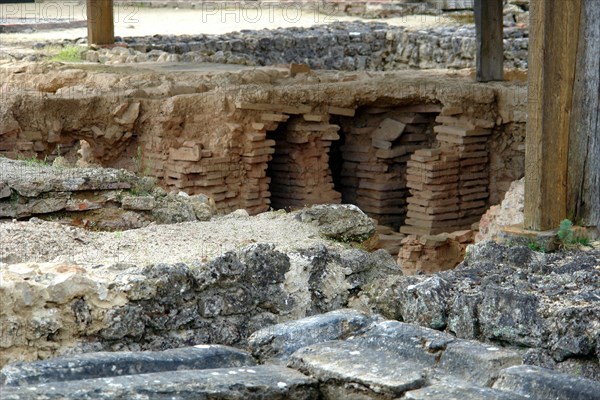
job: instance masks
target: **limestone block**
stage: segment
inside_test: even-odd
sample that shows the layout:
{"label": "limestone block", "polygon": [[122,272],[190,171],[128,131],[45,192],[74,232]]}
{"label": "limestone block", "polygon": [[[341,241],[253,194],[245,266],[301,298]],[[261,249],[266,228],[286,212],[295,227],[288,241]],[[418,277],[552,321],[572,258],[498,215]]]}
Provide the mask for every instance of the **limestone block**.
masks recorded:
{"label": "limestone block", "polygon": [[8,197],[10,197],[12,192],[9,186],[4,182],[0,182],[0,199]]}
{"label": "limestone block", "polygon": [[445,383],[430,386],[417,390],[407,392],[404,399],[411,400],[479,400],[483,399],[490,400],[526,400],[530,398],[512,393],[473,385],[471,386],[460,384]]}
{"label": "limestone block", "polygon": [[383,140],[378,140],[380,139],[373,138],[372,141],[372,147],[385,150],[391,149],[392,145],[392,142]]}
{"label": "limestone block", "polygon": [[139,115],[140,107],[140,102],[133,102],[131,103],[126,103],[122,104],[116,108],[113,112],[114,117],[115,121],[121,125],[126,125],[126,126],[134,124]]}
{"label": "limestone block", "polygon": [[249,345],[254,356],[264,361],[286,361],[292,353],[301,348],[310,345],[327,341],[340,339],[362,331],[379,318],[353,310],[337,310],[325,314],[309,317],[301,320],[288,323],[284,323],[262,329],[254,333],[249,339]]}
{"label": "limestone block", "polygon": [[289,72],[291,77],[294,77],[299,74],[305,74],[310,73],[311,70],[309,66],[305,64],[291,63],[289,68]]}
{"label": "limestone block", "polygon": [[43,137],[42,132],[38,131],[23,131],[19,134],[19,138],[21,138],[28,141],[42,141]]}
{"label": "limestone block", "polygon": [[448,136],[466,137],[470,137],[487,136],[491,134],[493,130],[477,127],[472,128],[457,126],[439,125],[434,127],[434,132],[438,134],[444,134]]}
{"label": "limestone block", "polygon": [[345,108],[334,106],[329,106],[328,109],[328,113],[330,114],[343,116],[350,117],[354,117],[355,113],[355,109],[351,108]]}
{"label": "limestone block", "polygon": [[[341,398],[374,398],[374,392],[382,399],[392,399],[400,397],[408,391],[420,388],[426,385],[426,377],[424,366],[408,361],[404,358],[399,358],[397,354],[389,353],[384,349],[378,350],[374,348],[364,347],[357,343],[346,341],[332,341],[303,348],[292,355],[289,365],[322,382],[321,390],[328,394],[327,399]],[[356,390],[360,393],[360,397],[355,397]]]}
{"label": "limestone block", "polygon": [[452,116],[456,115],[464,113],[463,112],[463,108],[460,106],[445,106],[442,108],[441,115],[444,116]]}
{"label": "limestone block", "polygon": [[104,131],[103,131],[98,127],[94,125],[90,128],[93,133],[94,138],[98,138],[104,135]]}
{"label": "limestone block", "polygon": [[201,150],[199,145],[196,145],[192,147],[181,147],[177,149],[173,148],[169,149],[169,160],[190,161],[200,161],[201,157]]}
{"label": "limestone block", "polygon": [[274,113],[263,113],[260,117],[262,121],[283,122],[287,121],[289,119],[289,115]]}
{"label": "limestone block", "polygon": [[330,117],[322,115],[318,114],[304,114],[303,117],[305,121],[310,122],[326,122],[330,119],[328,118]]}
{"label": "limestone block", "polygon": [[556,372],[548,369],[532,366],[514,366],[504,370],[493,386],[495,388],[505,390],[532,398],[566,400],[579,400],[598,399],[600,391],[600,382],[581,378]]}
{"label": "limestone block", "polygon": [[155,206],[155,201],[154,197],[150,196],[127,196],[123,198],[121,202],[123,209],[127,210],[148,211],[152,210]]}
{"label": "limestone block", "polygon": [[12,133],[17,132],[19,131],[20,127],[19,123],[15,120],[12,114],[5,114],[7,115],[3,115],[1,120],[0,121],[0,136]]}
{"label": "limestone block", "polygon": [[401,122],[388,118],[380,124],[374,132],[372,138],[379,140],[389,141],[391,142],[399,138],[404,131],[406,125]]}

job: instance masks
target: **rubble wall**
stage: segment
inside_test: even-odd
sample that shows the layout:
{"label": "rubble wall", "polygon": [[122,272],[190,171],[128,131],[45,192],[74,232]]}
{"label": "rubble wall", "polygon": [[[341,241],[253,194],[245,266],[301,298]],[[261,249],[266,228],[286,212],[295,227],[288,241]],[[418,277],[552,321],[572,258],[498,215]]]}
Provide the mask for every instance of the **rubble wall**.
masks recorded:
{"label": "rubble wall", "polygon": [[[86,57],[87,61],[109,63],[130,63],[156,61],[210,62],[259,66],[293,63],[305,63],[313,68],[341,70],[382,70],[447,68],[452,69],[475,68],[476,38],[474,25],[454,26],[451,20],[445,21],[443,16],[429,16],[441,25],[433,28],[414,29],[392,26],[382,22],[358,23],[335,22],[335,18],[323,20],[328,24],[305,28],[288,28],[235,32],[219,35],[158,35],[142,37],[122,37],[128,48],[101,49],[88,51]],[[505,69],[527,68],[528,29],[516,27],[509,27],[504,30]]]}

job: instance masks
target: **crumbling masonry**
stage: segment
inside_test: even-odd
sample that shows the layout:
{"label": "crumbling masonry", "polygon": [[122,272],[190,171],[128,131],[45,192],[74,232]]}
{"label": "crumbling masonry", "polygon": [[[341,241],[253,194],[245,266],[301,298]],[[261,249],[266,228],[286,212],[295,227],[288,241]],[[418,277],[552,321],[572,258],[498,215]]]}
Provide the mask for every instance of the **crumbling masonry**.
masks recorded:
{"label": "crumbling masonry", "polygon": [[[132,74],[58,67],[39,75],[39,66],[24,69],[22,74],[12,74],[4,87],[0,139],[0,153],[10,157],[20,155],[51,159],[57,155],[73,154],[83,141],[90,145],[85,162],[135,169],[158,178],[164,187],[213,197],[219,211],[228,212],[242,207],[254,215],[272,207],[291,209],[318,203],[354,203],[381,223],[410,234],[432,234],[470,228],[490,204],[498,202],[511,181],[522,176],[523,158],[525,86],[519,83],[479,84],[466,77],[437,72],[355,73],[303,73],[293,77],[285,68],[264,68],[233,73],[161,72],[145,70]],[[17,84],[20,91],[9,90]]]}

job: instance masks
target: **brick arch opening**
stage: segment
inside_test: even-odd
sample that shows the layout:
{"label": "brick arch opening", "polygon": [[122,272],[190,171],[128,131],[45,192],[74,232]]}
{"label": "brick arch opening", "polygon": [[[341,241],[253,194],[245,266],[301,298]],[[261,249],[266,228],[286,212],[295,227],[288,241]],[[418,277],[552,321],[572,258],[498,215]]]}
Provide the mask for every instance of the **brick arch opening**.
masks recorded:
{"label": "brick arch opening", "polygon": [[341,194],[336,190],[330,167],[329,156],[329,147],[339,139],[338,131],[339,127],[328,122],[328,116],[322,115],[313,117],[321,121],[307,121],[304,116],[292,116],[285,122],[281,122],[276,129],[267,132],[267,139],[275,141],[275,149],[267,168],[267,176],[270,181],[269,189],[272,208],[292,210],[315,204],[340,203],[342,198]]}

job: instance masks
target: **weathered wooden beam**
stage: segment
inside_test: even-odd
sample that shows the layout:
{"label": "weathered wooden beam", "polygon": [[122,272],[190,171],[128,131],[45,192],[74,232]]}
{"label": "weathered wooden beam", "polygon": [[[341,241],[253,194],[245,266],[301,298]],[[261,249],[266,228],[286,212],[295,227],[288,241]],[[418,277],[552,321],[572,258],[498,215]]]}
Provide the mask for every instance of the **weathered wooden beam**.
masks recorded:
{"label": "weathered wooden beam", "polygon": [[597,0],[583,0],[576,71],[570,129],[568,163],[568,203],[567,215],[573,221],[582,226],[594,226],[600,228],[600,22],[600,10]]}
{"label": "weathered wooden beam", "polygon": [[530,19],[528,115],[526,144],[524,228],[535,230],[547,230],[557,228],[561,220],[567,217],[567,170],[570,122],[577,51],[582,0],[562,0],[558,1],[530,0]]}
{"label": "weathered wooden beam", "polygon": [[499,81],[503,80],[504,47],[503,46],[503,0],[475,0],[474,8],[475,14],[477,48],[476,53],[477,71],[476,75],[477,81],[483,82],[492,81]]}
{"label": "weathered wooden beam", "polygon": [[109,45],[114,44],[114,28],[113,5],[113,0],[86,0],[87,13],[88,45]]}

